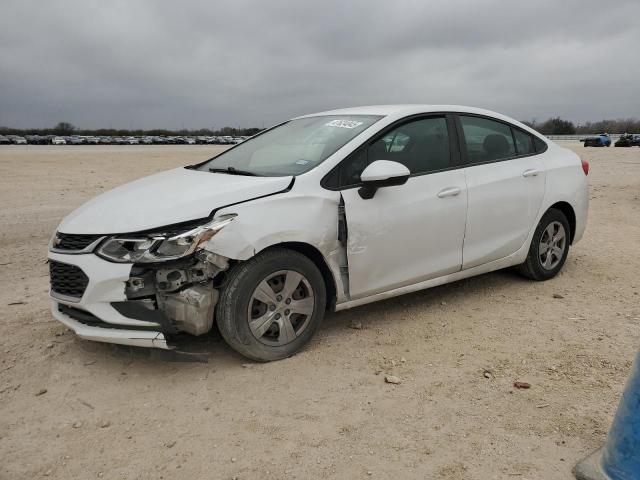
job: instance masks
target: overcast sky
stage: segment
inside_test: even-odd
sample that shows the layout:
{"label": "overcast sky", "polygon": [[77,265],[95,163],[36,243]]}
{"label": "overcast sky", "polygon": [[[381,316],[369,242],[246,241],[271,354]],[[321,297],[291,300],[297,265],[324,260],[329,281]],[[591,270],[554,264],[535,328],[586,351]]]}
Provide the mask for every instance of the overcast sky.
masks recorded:
{"label": "overcast sky", "polygon": [[507,1],[487,0],[407,0],[225,1],[63,1],[0,0],[0,125],[18,127],[48,127],[64,120],[84,128],[184,128],[235,126],[266,126],[300,114],[348,106],[395,103],[464,104],[492,109],[523,120],[559,115],[576,121],[640,116],[640,63],[637,58],[640,41],[640,7],[638,0],[620,1],[562,0]]}

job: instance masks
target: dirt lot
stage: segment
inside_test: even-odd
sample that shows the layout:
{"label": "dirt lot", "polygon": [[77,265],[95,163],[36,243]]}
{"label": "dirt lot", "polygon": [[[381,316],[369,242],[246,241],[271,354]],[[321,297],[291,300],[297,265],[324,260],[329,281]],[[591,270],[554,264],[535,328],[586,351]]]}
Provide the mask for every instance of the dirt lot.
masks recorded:
{"label": "dirt lot", "polygon": [[[533,284],[507,270],[328,316],[316,339],[298,356],[271,364],[249,364],[214,336],[196,342],[194,348],[211,353],[209,363],[171,363],[147,350],[132,350],[78,340],[49,314],[46,244],[60,219],[78,205],[106,189],[153,172],[204,159],[222,147],[187,146],[75,147],[0,147],[0,339],[0,479],[34,478],[185,479],[393,478],[402,479],[567,479],[575,462],[603,442],[634,355],[640,343],[640,149],[583,149],[577,142],[569,145],[591,162],[591,211],[585,239],[573,248],[563,272],[553,281]],[[383,383],[386,372],[403,379],[398,387]],[[531,382],[530,390],[513,390],[514,380]],[[352,322],[362,322],[362,330],[348,328]]]}

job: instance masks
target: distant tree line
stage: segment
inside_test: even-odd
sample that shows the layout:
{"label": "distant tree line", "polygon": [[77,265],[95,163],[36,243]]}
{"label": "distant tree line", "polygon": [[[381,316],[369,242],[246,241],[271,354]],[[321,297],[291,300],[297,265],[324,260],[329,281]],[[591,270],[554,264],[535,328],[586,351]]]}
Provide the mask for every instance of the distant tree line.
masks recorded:
{"label": "distant tree line", "polygon": [[[36,129],[20,129],[5,127],[0,127],[0,134],[7,135],[59,135],[63,136],[76,135],[99,136],[248,136],[255,135],[264,129],[254,127],[246,128],[225,127],[217,130],[205,129],[190,130],[186,129],[175,130],[163,129],[144,130],[140,129],[131,130],[125,129],[98,129],[94,130],[80,129],[67,122],[60,122],[54,128]],[[554,117],[541,122],[536,120],[522,121],[527,125],[545,135],[564,135],[598,133],[603,132],[620,134],[625,133],[640,133],[640,119],[631,118],[623,119],[600,120],[595,122],[589,121],[577,124],[559,117]]]}
{"label": "distant tree line", "polygon": [[566,135],[581,134],[600,133],[604,132],[617,134],[628,133],[640,133],[640,120],[634,118],[603,120],[594,122],[590,121],[577,124],[571,121],[563,119],[559,117],[555,117],[542,122],[534,120],[521,122],[527,125],[545,135]]}
{"label": "distant tree line", "polygon": [[80,129],[67,122],[60,122],[54,128],[34,129],[21,129],[5,127],[0,127],[0,134],[5,135],[55,135],[66,136],[75,135],[98,136],[235,136],[252,136],[264,129],[254,127],[248,128],[222,127],[224,128],[214,130],[210,129],[199,129],[195,130],[183,129],[178,130],[160,129],[145,130],[139,129],[132,130],[126,129],[98,129],[94,130],[86,129]]}

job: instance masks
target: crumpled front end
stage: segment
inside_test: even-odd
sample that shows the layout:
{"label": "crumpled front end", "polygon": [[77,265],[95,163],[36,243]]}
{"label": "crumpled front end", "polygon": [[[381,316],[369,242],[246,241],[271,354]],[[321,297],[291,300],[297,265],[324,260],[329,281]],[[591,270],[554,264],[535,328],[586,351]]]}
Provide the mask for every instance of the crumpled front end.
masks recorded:
{"label": "crumpled front end", "polygon": [[193,255],[174,261],[146,264],[131,264],[110,262],[94,254],[71,254],[52,251],[49,255],[51,282],[52,313],[54,317],[71,329],[80,337],[90,340],[127,345],[171,349],[174,336],[182,332],[198,335],[208,332],[213,325],[215,308],[218,298],[217,282],[220,274],[230,266],[226,258],[201,249]]}

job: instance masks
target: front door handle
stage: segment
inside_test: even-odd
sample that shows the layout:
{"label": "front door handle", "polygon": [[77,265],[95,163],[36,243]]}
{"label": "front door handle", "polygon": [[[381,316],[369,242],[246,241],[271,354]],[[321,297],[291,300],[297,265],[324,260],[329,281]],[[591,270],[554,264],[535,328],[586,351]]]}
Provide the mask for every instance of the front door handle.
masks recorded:
{"label": "front door handle", "polygon": [[458,195],[461,191],[462,190],[458,187],[447,187],[439,192],[437,195],[440,198],[450,197]]}
{"label": "front door handle", "polygon": [[523,177],[532,177],[536,176],[541,173],[541,171],[536,169],[526,169],[522,174]]}

